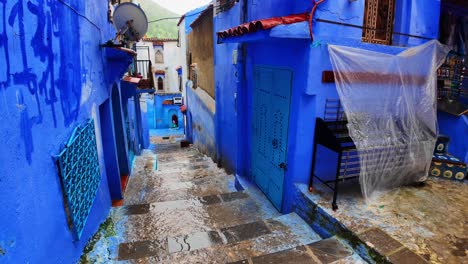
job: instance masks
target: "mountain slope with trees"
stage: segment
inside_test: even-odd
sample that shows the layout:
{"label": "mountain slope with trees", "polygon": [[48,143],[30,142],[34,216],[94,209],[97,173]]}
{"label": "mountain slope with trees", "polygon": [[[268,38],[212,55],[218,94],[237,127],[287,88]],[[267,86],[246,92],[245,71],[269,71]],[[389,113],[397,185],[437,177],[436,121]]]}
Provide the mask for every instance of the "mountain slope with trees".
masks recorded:
{"label": "mountain slope with trees", "polygon": [[[178,33],[177,24],[180,19],[169,19],[171,20],[166,20],[150,23],[148,28],[147,37],[168,38],[177,38],[178,36],[177,31]],[[163,18],[172,17],[179,17],[181,16],[168,10],[156,3],[151,0],[138,0],[139,4],[146,14],[148,21],[151,21]]]}

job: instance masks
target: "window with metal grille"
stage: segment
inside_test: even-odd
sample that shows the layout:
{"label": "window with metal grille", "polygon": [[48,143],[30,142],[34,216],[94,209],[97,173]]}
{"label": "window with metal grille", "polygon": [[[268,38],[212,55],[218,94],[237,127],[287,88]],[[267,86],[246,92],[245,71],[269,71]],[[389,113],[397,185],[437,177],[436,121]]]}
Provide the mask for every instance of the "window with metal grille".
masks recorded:
{"label": "window with metal grille", "polygon": [[193,87],[195,90],[198,86],[198,81],[197,70],[195,69],[192,70],[192,75],[191,79],[193,83]]}
{"label": "window with metal grille", "polygon": [[77,127],[59,155],[55,156],[63,192],[65,206],[69,224],[73,230],[76,237],[79,241],[97,193],[101,178],[96,142],[94,121],[91,119],[83,126]]}
{"label": "window with metal grille", "polygon": [[190,80],[191,80],[193,84],[192,88],[195,89],[198,87],[198,71],[196,63],[193,63],[190,67]]}
{"label": "window with metal grille", "polygon": [[155,54],[155,62],[158,63],[164,63],[164,56],[161,50],[157,50]]}
{"label": "window with metal grille", "polygon": [[183,82],[182,75],[180,75],[178,76],[179,82],[179,91],[182,92],[183,90]]}
{"label": "window with metal grille", "polygon": [[164,89],[164,82],[162,78],[163,77],[158,77],[157,82],[158,91],[163,91]]}
{"label": "window with metal grille", "polygon": [[395,0],[366,0],[365,2],[364,25],[362,41],[366,42],[380,44],[391,45],[393,32],[395,12]]}

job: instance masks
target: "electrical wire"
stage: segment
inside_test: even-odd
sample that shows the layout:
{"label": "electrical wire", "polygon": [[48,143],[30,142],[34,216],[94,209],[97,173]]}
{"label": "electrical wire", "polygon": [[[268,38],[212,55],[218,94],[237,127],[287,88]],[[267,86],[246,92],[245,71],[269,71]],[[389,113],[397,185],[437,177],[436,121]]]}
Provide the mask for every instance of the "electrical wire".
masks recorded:
{"label": "electrical wire", "polygon": [[312,2],[314,5],[309,16],[309,25],[310,37],[313,42],[313,18],[316,10],[318,6],[319,5],[325,1],[326,0],[320,0],[316,2],[315,0],[312,0]]}
{"label": "electrical wire", "polygon": [[89,18],[82,14],[69,4],[62,0],[58,0],[58,2],[59,2],[70,9],[71,10],[77,15],[85,19],[86,20],[95,27],[101,32],[101,28],[98,26],[92,21]]}
{"label": "electrical wire", "polygon": [[[317,22],[321,22],[338,25],[361,29],[377,31],[378,32],[385,32],[385,30],[384,29],[380,29],[362,26],[346,23],[317,18],[316,20]],[[392,32],[392,34],[409,37],[421,39],[430,40],[431,38],[420,36],[405,33],[397,32]]]}
{"label": "electrical wire", "polygon": [[[206,9],[203,10],[189,15],[185,15],[177,17],[171,17],[163,18],[155,20],[149,21],[148,24],[165,20],[180,19],[183,17],[186,17],[184,18],[195,16],[200,14],[204,12],[205,12]],[[228,1],[228,2],[218,6],[214,5],[213,8],[222,8],[226,6],[230,5],[235,1],[233,0],[232,1]]]}

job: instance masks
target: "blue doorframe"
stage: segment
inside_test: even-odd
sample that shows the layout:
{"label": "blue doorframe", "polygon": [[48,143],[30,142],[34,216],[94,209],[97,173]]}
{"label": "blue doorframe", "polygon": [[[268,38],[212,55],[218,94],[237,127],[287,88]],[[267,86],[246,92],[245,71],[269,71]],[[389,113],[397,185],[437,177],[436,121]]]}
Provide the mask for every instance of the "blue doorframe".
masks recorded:
{"label": "blue doorframe", "polygon": [[283,69],[256,65],[254,68],[254,74],[252,114],[252,129],[251,134],[252,142],[251,153],[252,157],[251,166],[252,177],[255,182],[266,195],[277,209],[281,211],[283,199],[284,179],[287,163],[288,134],[292,80],[292,71]]}
{"label": "blue doorframe", "polygon": [[115,138],[116,149],[117,151],[118,163],[121,176],[124,175],[129,175],[130,173],[129,161],[127,152],[126,143],[126,137],[124,127],[122,112],[122,106],[120,93],[117,84],[114,84],[111,93],[111,102],[113,121],[113,127]]}
{"label": "blue doorframe", "polygon": [[112,200],[119,200],[123,199],[121,184],[120,172],[118,162],[117,151],[112,116],[111,104],[110,99],[108,99],[99,106],[99,112],[101,131],[101,140],[103,147],[104,160],[107,178],[111,197]]}

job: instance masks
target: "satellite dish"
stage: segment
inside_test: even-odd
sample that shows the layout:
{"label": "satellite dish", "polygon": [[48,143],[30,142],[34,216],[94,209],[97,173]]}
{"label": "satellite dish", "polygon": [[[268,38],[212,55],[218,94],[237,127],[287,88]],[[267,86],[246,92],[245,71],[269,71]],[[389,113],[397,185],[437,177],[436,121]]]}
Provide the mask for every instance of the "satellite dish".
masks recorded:
{"label": "satellite dish", "polygon": [[137,41],[144,37],[148,29],[148,20],[145,13],[140,7],[135,4],[127,2],[119,5],[115,8],[113,16],[114,24],[119,34],[129,41]]}

